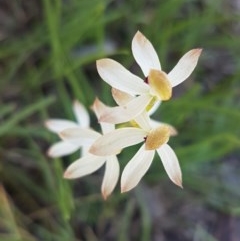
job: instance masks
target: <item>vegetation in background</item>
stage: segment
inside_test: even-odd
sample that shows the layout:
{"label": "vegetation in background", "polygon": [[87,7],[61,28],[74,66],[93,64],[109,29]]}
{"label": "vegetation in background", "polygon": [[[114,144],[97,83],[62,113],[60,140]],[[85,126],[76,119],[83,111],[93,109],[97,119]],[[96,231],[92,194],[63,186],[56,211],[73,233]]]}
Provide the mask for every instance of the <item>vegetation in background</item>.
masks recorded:
{"label": "vegetation in background", "polygon": [[[0,169],[1,173],[0,198],[0,240],[9,241],[22,241],[111,240],[125,241],[130,240],[180,240],[215,241],[240,239],[240,234],[236,231],[239,224],[240,205],[239,201],[240,119],[240,34],[239,23],[240,17],[234,1],[175,0],[161,1],[140,1],[72,0],[65,1],[57,0],[34,1],[1,1],[0,50],[0,68],[1,72],[0,89]],[[56,138],[44,128],[44,120],[55,117],[73,119],[72,102],[76,98],[89,109],[96,95],[107,103],[114,103],[110,94],[109,88],[99,77],[96,70],[95,60],[110,55],[141,76],[141,72],[134,61],[130,47],[131,39],[138,29],[149,38],[159,54],[163,69],[170,70],[187,50],[199,47],[204,48],[196,71],[186,83],[174,89],[174,99],[162,105],[154,117],[175,126],[179,132],[178,136],[171,139],[183,170],[183,190],[179,190],[167,179],[159,160],[155,161],[139,187],[126,194],[119,194],[119,187],[106,202],[101,198],[100,185],[102,176],[99,172],[85,178],[71,181],[61,178],[65,169],[77,156],[52,160],[47,157],[46,150]],[[121,164],[122,169],[133,152],[122,153]],[[95,121],[91,125],[99,128]]]}

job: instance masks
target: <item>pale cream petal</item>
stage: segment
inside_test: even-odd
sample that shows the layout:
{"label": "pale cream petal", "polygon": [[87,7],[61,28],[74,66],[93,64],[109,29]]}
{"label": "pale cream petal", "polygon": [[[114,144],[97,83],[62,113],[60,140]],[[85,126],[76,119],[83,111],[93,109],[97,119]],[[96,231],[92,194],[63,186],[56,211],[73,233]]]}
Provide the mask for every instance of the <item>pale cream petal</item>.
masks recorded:
{"label": "pale cream petal", "polygon": [[91,107],[95,114],[98,119],[99,119],[99,118],[104,111],[108,108],[110,107],[107,106],[97,98],[95,98],[94,102],[92,106],[93,107]]}
{"label": "pale cream petal", "polygon": [[78,123],[79,123],[79,126],[83,128],[89,128],[90,124],[90,118],[88,113],[86,109],[79,101],[75,100],[73,104],[73,110]]}
{"label": "pale cream petal", "polygon": [[169,177],[173,182],[174,183],[179,186],[182,187],[182,175],[181,170],[178,159],[175,153],[172,149],[168,144],[165,144],[158,148],[157,151],[160,157],[164,167]]}
{"label": "pale cream petal", "polygon": [[172,87],[179,85],[181,83],[188,78],[195,68],[197,64],[199,57],[202,51],[202,49],[193,49],[188,52],[181,58],[177,64],[168,75],[168,77],[171,83]]}
{"label": "pale cream petal", "polygon": [[125,105],[135,97],[127,93],[114,88],[112,88],[112,95],[116,103],[120,106]]}
{"label": "pale cream petal", "polygon": [[82,147],[81,145],[81,149],[80,156],[82,157],[87,155],[88,153],[89,155],[89,151],[90,145],[86,145],[86,147],[84,144]]}
{"label": "pale cream petal", "polygon": [[115,125],[113,124],[108,123],[100,122],[101,129],[103,134],[109,133],[110,132],[114,130],[115,129]]}
{"label": "pale cream petal", "polygon": [[108,158],[107,156],[106,167],[102,184],[101,191],[104,199],[106,200],[109,195],[111,194],[115,187],[117,183],[119,177],[120,169],[119,163],[116,157],[117,156],[109,156]]}
{"label": "pale cream petal", "polygon": [[72,121],[61,119],[50,119],[46,121],[45,120],[45,124],[46,128],[47,128],[51,131],[55,133],[58,133],[64,130],[64,129],[78,127],[78,124]]}
{"label": "pale cream petal", "polygon": [[132,41],[132,52],[135,59],[138,64],[141,68],[146,78],[149,74],[150,69],[162,70],[161,69],[161,67],[159,59],[157,54],[153,46],[149,40],[140,32],[138,31],[135,35]]}
{"label": "pale cream petal", "polygon": [[66,170],[64,174],[64,178],[71,179],[75,178],[79,178],[92,173],[99,169],[105,162],[106,161],[105,158],[89,154],[89,155],[83,157],[73,162]]}
{"label": "pale cream petal", "polygon": [[[103,103],[97,98],[96,98],[92,106],[92,108],[96,115],[98,119],[99,119],[102,114],[110,109],[112,107],[107,106]],[[109,132],[114,130],[115,129],[115,125],[113,124],[100,122],[101,127],[103,135],[104,134],[105,134]]]}
{"label": "pale cream petal", "polygon": [[73,128],[68,128],[70,129],[66,129],[59,133],[59,136],[64,140],[70,142],[79,146],[84,145],[91,145],[97,138],[101,136],[99,133],[91,129]]}
{"label": "pale cream petal", "polygon": [[109,108],[105,113],[103,113],[99,120],[101,122],[105,122],[109,123],[116,124],[127,122],[134,119],[135,117],[143,112],[153,97],[149,95],[141,95],[128,102],[126,105]]}
{"label": "pale cream petal", "polygon": [[145,150],[145,145],[143,145],[135,155],[128,163],[124,169],[122,174],[121,181],[121,192],[126,192],[130,190],[136,186],[145,174],[149,168],[152,162],[155,152],[156,151],[149,151]]}
{"label": "pale cream petal", "polygon": [[133,95],[138,94],[143,94],[148,92],[149,88],[149,86],[141,79],[135,75],[134,75],[120,64],[112,59],[106,59],[108,58],[104,59],[97,60],[97,68],[98,72],[102,79],[106,82],[111,86],[115,88]]}
{"label": "pale cream petal", "polygon": [[130,128],[125,128],[117,129],[98,138],[89,149],[89,152],[95,155],[104,156],[119,154],[122,149],[126,147],[134,145],[144,141],[144,138],[147,134],[147,132],[139,128],[138,128],[128,127]]}
{"label": "pale cream petal", "polygon": [[79,149],[79,146],[65,141],[61,141],[54,144],[48,149],[47,154],[50,157],[55,158],[65,156],[73,153]]}

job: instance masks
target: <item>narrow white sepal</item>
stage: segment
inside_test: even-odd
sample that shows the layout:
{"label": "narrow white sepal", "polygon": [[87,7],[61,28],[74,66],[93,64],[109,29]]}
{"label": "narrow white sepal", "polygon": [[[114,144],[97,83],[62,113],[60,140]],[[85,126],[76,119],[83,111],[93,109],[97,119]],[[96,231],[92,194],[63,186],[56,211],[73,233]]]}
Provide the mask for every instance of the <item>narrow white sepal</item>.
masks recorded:
{"label": "narrow white sepal", "polygon": [[111,194],[115,187],[117,183],[119,177],[120,169],[119,163],[116,157],[117,156],[109,156],[107,157],[106,158],[106,164],[104,176],[101,188],[102,195],[105,200],[106,200],[109,195]]}
{"label": "narrow white sepal", "polygon": [[117,89],[113,88],[112,87],[112,92],[111,90],[113,98],[118,105],[121,106],[125,105],[135,97],[127,93]]}
{"label": "narrow white sepal", "polygon": [[168,77],[171,83],[172,87],[174,87],[178,85],[188,78],[195,68],[197,64],[199,57],[202,51],[202,49],[193,49],[186,53],[179,61],[176,66],[172,69],[170,73],[168,73]]}
{"label": "narrow white sepal", "polygon": [[143,145],[135,155],[128,163],[124,169],[122,174],[121,181],[121,193],[126,192],[134,188],[145,174],[149,168],[152,162],[154,155],[155,151],[153,150],[149,151],[145,150],[145,145]]}
{"label": "narrow white sepal", "polygon": [[150,69],[162,70],[161,69],[161,67],[159,59],[157,54],[153,46],[149,40],[140,32],[138,31],[135,35],[132,41],[132,52],[135,59],[138,64],[142,70],[146,78],[149,74]]}
{"label": "narrow white sepal", "polygon": [[105,162],[106,161],[104,157],[95,156],[90,154],[88,155],[83,157],[73,162],[66,170],[64,174],[64,178],[71,179],[75,178],[79,178],[92,173],[99,169]]}
{"label": "narrow white sepal", "polygon": [[46,121],[45,120],[45,124],[46,128],[55,133],[58,133],[64,130],[64,129],[78,127],[78,124],[72,121],[61,119],[50,119]]}
{"label": "narrow white sepal", "polygon": [[75,100],[73,104],[73,111],[77,121],[78,122],[80,127],[85,128],[89,128],[90,124],[90,118],[88,113],[86,109],[79,101]]}
{"label": "narrow white sepal", "polygon": [[70,129],[66,129],[59,133],[59,135],[63,140],[68,141],[74,144],[80,146],[85,145],[91,145],[97,138],[101,136],[99,133],[91,129],[73,128],[68,128]]}
{"label": "narrow white sepal", "polygon": [[[92,108],[96,115],[98,119],[99,119],[102,114],[110,109],[112,107],[107,106],[97,98],[96,98],[92,106]],[[115,129],[115,125],[110,123],[106,123],[100,122],[101,130],[102,128],[102,133],[105,134],[109,132],[114,130]]]}
{"label": "narrow white sepal", "polygon": [[79,146],[65,141],[61,141],[54,144],[48,149],[47,154],[49,157],[54,158],[65,156],[73,153],[79,149]]}
{"label": "narrow white sepal", "polygon": [[139,128],[128,127],[130,128],[125,128],[117,129],[98,138],[89,149],[89,152],[95,155],[103,156],[114,155],[119,154],[122,149],[126,147],[134,145],[144,141],[144,138],[147,134],[147,132]]}
{"label": "narrow white sepal", "polygon": [[133,74],[120,64],[117,62],[111,59],[105,58],[106,59],[101,59],[96,61],[98,72],[102,79],[114,88],[115,88],[133,95],[138,94],[143,94],[148,92],[149,86],[145,83],[144,83],[142,79],[137,76]]}
{"label": "narrow white sepal", "polygon": [[181,187],[182,187],[182,175],[181,170],[178,159],[175,153],[172,149],[168,144],[165,144],[158,148],[157,151],[160,157],[164,167],[169,177],[172,181],[172,182]]}

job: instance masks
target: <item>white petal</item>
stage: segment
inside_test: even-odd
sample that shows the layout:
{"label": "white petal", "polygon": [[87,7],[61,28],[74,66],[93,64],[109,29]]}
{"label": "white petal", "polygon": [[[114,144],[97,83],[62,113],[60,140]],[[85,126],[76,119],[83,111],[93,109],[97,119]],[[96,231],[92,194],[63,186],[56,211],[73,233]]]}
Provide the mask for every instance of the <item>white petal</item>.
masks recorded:
{"label": "white petal", "polygon": [[[103,103],[97,98],[96,98],[93,104],[92,108],[96,115],[98,119],[99,119],[102,114],[110,109],[112,107],[107,106]],[[103,135],[104,134],[105,134],[109,132],[114,130],[115,128],[114,124],[100,122],[101,127]]]}
{"label": "white petal", "polygon": [[110,132],[114,130],[115,128],[114,124],[107,123],[101,122],[100,123],[101,129],[103,134],[105,134]]}
{"label": "white petal", "polygon": [[128,102],[126,105],[109,108],[105,113],[103,113],[99,120],[101,122],[105,122],[115,124],[124,123],[122,122],[127,122],[134,119],[137,115],[141,114],[147,106],[151,100],[153,98],[149,95],[141,95]]}
{"label": "white petal", "polygon": [[120,151],[124,148],[133,145],[137,144],[144,141],[144,138],[147,134],[147,132],[139,128],[134,128],[128,127],[130,128],[123,128],[115,130],[102,136],[95,141],[91,147],[90,146],[89,152],[95,155],[104,156],[119,154]]}
{"label": "white petal", "polygon": [[111,86],[122,91],[126,92],[130,94],[142,94],[148,92],[149,88],[147,84],[143,82],[143,80],[138,77],[130,72],[120,64],[117,62],[111,59],[99,59],[101,60],[97,60],[97,68],[98,72],[102,79],[108,83]]}
{"label": "white petal", "polygon": [[193,49],[188,52],[181,58],[177,64],[168,75],[168,77],[171,83],[172,87],[179,85],[181,83],[188,78],[195,68],[197,64],[199,57],[202,51],[202,49]]}
{"label": "white petal", "polygon": [[73,153],[79,149],[79,146],[73,144],[65,141],[61,141],[54,144],[48,149],[47,154],[50,157],[55,158],[68,155]]}
{"label": "white petal", "polygon": [[95,98],[95,100],[92,106],[92,109],[96,115],[96,116],[99,120],[100,115],[109,107],[107,106],[97,98]]}
{"label": "white petal", "polygon": [[106,167],[102,185],[101,189],[103,197],[106,200],[109,195],[111,194],[115,187],[117,183],[119,177],[120,169],[119,163],[116,157],[117,156],[109,156],[108,158],[107,156]]}
{"label": "white petal", "polygon": [[161,69],[161,67],[159,59],[157,54],[154,48],[151,43],[142,33],[138,31],[135,35],[132,41],[132,52],[135,59],[138,64],[141,68],[146,78],[149,74],[150,69],[162,70]]}
{"label": "white petal", "polygon": [[90,125],[90,118],[88,113],[86,109],[79,101],[75,100],[73,106],[73,110],[78,123],[79,123],[79,126],[83,128],[88,128]]}
{"label": "white petal", "polygon": [[81,157],[85,156],[89,154],[89,151],[90,145],[85,145],[87,146],[83,145],[81,148],[81,152],[80,155]]}
{"label": "white petal", "polygon": [[50,130],[55,133],[58,133],[64,130],[64,129],[78,127],[78,124],[72,121],[61,119],[50,119],[45,122],[45,126]]}
{"label": "white petal", "polygon": [[182,176],[181,169],[179,164],[178,159],[175,153],[172,149],[168,144],[165,144],[158,148],[157,151],[160,157],[164,167],[170,179],[177,185],[181,187],[182,187]]}
{"label": "white petal", "polygon": [[152,162],[154,155],[155,151],[152,150],[150,151],[145,150],[145,145],[143,145],[135,155],[128,163],[124,169],[122,174],[121,181],[121,192],[126,192],[130,190],[136,186],[147,171],[149,168]]}
{"label": "white petal", "polygon": [[68,128],[70,129],[66,129],[59,134],[62,139],[70,142],[74,144],[80,146],[85,145],[91,145],[97,138],[101,136],[98,132],[95,131],[90,129],[74,128]]}
{"label": "white petal", "polygon": [[114,88],[112,88],[112,95],[116,103],[120,106],[124,105],[126,104],[134,98],[135,97],[127,93]]}
{"label": "white petal", "polygon": [[74,178],[78,178],[92,173],[99,169],[105,162],[106,161],[105,158],[92,155],[88,154],[90,155],[88,155],[77,160],[70,165],[67,169],[64,174],[64,178],[70,179]]}

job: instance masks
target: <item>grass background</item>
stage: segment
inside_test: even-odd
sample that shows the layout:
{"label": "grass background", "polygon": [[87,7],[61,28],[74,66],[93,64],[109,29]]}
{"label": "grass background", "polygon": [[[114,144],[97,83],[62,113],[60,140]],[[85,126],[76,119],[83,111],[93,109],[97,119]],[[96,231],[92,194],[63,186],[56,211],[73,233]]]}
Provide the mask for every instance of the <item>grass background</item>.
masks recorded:
{"label": "grass background", "polygon": [[[239,161],[240,133],[239,129],[240,115],[240,51],[239,44],[240,40],[239,9],[237,1],[171,0],[132,1],[78,0],[7,1],[1,0],[0,5],[0,76],[0,176],[1,180],[0,193],[0,241],[27,241],[40,240],[49,241],[84,240],[91,241],[100,240],[185,241],[208,241],[225,240],[235,241],[240,239],[240,220]],[[183,172],[183,191],[176,187],[167,178],[160,161],[156,158],[147,174],[136,189],[126,194],[120,194],[118,186],[108,201],[103,201],[99,191],[103,170],[86,177],[70,181],[61,178],[64,170],[79,154],[60,159],[49,159],[46,155],[47,149],[57,138],[47,131],[43,124],[46,119],[55,117],[73,119],[72,101],[78,98],[88,109],[96,95],[107,104],[113,104],[109,88],[98,76],[95,65],[96,59],[108,56],[120,62],[137,74],[142,75],[131,54],[131,40],[138,29],[150,39],[159,55],[164,70],[168,72],[185,52],[193,48],[202,47],[203,52],[198,65],[192,76],[179,87],[174,88],[174,98],[169,102],[164,103],[153,118],[171,123],[178,129],[179,135],[169,142],[178,155]],[[120,157],[122,169],[136,149],[132,148]],[[97,123],[93,121],[92,125],[98,129]]]}

